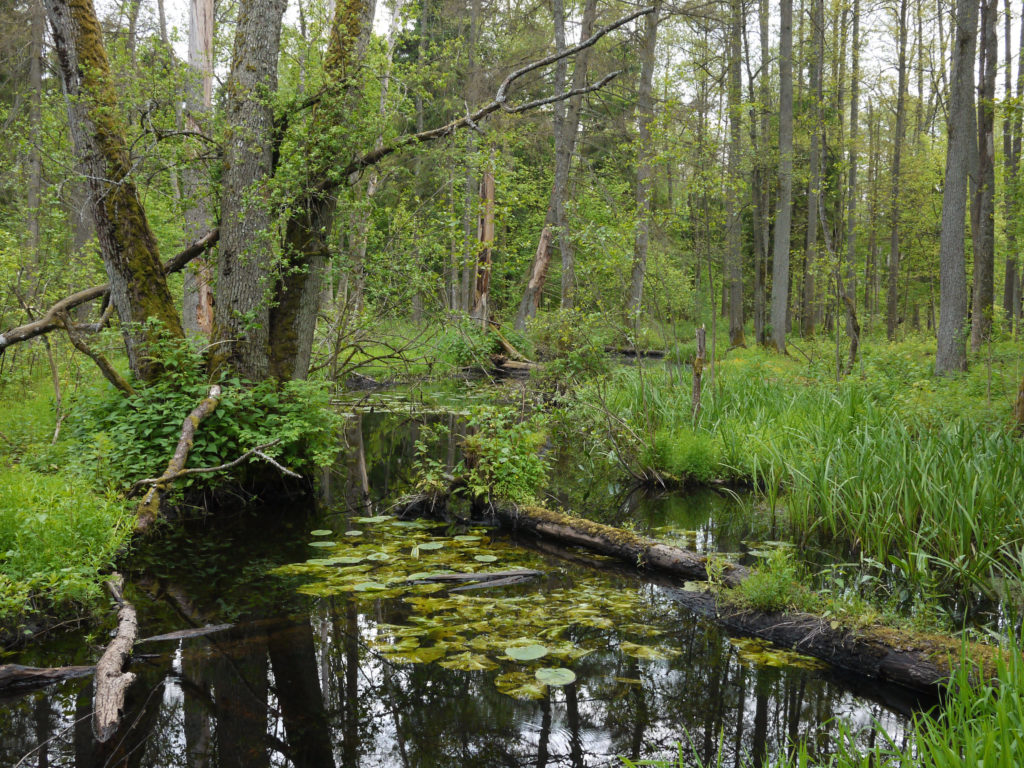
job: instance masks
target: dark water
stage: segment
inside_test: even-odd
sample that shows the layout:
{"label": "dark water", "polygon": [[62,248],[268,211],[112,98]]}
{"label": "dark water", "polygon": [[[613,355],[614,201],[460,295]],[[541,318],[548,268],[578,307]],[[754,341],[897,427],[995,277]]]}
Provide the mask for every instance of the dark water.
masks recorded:
{"label": "dark water", "polygon": [[[833,751],[837,717],[850,724],[865,742],[877,738],[876,723],[900,743],[913,701],[898,691],[864,686],[792,657],[760,654],[689,614],[672,600],[672,591],[627,575],[579,563],[578,553],[532,552],[497,536],[486,546],[503,564],[533,566],[545,575],[527,584],[480,592],[480,598],[517,605],[523,626],[556,622],[585,602],[602,608],[587,626],[568,620],[560,641],[590,652],[566,664],[578,677],[571,685],[547,688],[539,699],[519,699],[499,691],[495,678],[523,666],[489,653],[495,668],[468,672],[435,663],[401,663],[381,650],[388,631],[431,619],[417,614],[402,597],[343,594],[314,597],[296,591],[303,579],[269,572],[277,565],[309,559],[312,528],[346,530],[353,516],[387,511],[381,501],[407,489],[422,422],[417,417],[354,416],[341,457],[318,502],[295,500],[209,523],[200,522],[132,557],[129,596],[138,607],[141,637],[208,624],[232,623],[232,629],[205,637],[140,644],[123,727],[107,745],[95,744],[90,733],[91,681],[74,681],[0,703],[0,766],[316,766],[615,766],[619,756],[672,758],[680,741],[706,763],[721,754],[723,765],[756,764],[805,739],[819,755]],[[609,517],[629,515],[636,525],[697,548],[735,551],[753,532],[744,527],[742,505],[721,494],[645,497],[612,488],[605,496]],[[92,662],[105,638],[64,637],[10,661],[40,666]],[[434,447],[435,456],[455,459],[454,441]],[[652,658],[627,649],[654,648]],[[460,626],[460,639],[469,643],[472,633]]]}

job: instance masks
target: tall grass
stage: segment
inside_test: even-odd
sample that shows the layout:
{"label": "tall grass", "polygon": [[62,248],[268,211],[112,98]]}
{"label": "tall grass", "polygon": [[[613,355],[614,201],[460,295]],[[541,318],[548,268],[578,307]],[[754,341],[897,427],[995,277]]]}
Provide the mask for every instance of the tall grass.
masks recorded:
{"label": "tall grass", "polygon": [[914,355],[895,348],[869,361],[867,375],[850,377],[838,384],[812,367],[755,351],[743,351],[719,367],[715,389],[705,389],[703,410],[697,424],[691,420],[689,376],[667,369],[625,370],[580,392],[569,422],[590,424],[584,431],[592,441],[604,441],[619,460],[632,462],[636,476],[671,475],[681,480],[740,479],[754,481],[792,534],[803,541],[837,541],[865,556],[898,568],[908,577],[937,590],[987,590],[993,570],[1018,568],[1024,531],[1019,511],[1024,495],[1024,443],[1006,429],[1000,399],[984,400],[971,392],[971,380],[934,381]]}

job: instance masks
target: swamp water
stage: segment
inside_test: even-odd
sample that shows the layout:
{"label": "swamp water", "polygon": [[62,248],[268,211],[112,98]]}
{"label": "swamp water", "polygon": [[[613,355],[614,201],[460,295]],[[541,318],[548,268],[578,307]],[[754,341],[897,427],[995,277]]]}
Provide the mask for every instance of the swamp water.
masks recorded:
{"label": "swamp water", "polygon": [[[345,450],[318,503],[295,501],[228,519],[198,523],[135,554],[128,568],[128,596],[138,608],[141,638],[204,625],[232,625],[208,636],[147,642],[136,646],[135,673],[121,730],[103,746],[91,737],[92,680],[76,680],[0,702],[0,766],[270,767],[393,766],[618,766],[618,756],[669,759],[680,741],[707,763],[757,765],[803,738],[818,755],[833,751],[837,718],[850,724],[865,742],[878,738],[877,723],[900,744],[914,701],[900,691],[857,683],[810,659],[732,637],[678,605],[668,589],[585,553],[543,549],[489,530],[396,520],[382,502],[407,488],[423,417],[374,414],[352,417]],[[703,550],[735,551],[750,533],[737,519],[738,504],[719,494],[645,496],[610,487],[587,490],[588,505],[601,505],[661,538]],[[92,663],[105,639],[64,636],[5,661],[42,666]],[[463,590],[465,583],[432,582],[440,573],[536,571],[530,578],[490,588]],[[434,449],[439,460],[453,460],[457,450],[457,420],[449,418],[452,438]],[[558,495],[573,496],[570,477]]]}

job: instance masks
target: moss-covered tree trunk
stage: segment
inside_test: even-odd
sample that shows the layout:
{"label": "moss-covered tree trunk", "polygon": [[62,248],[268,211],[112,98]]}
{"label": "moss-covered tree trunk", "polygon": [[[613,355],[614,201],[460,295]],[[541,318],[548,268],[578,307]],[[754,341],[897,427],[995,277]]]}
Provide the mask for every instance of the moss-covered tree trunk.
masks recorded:
{"label": "moss-covered tree trunk", "polygon": [[306,192],[294,207],[286,226],[282,257],[285,262],[275,289],[276,302],[269,314],[269,374],[280,380],[305,378],[309,367],[323,271],[327,253],[327,237],[332,229],[335,211],[335,192],[340,184],[347,181],[332,174],[332,164],[337,154],[336,138],[326,129],[340,122],[339,116],[349,96],[351,76],[365,49],[374,7],[372,0],[343,0],[336,5],[325,63],[326,90],[312,120],[310,153],[312,170]]}
{"label": "moss-covered tree trunk", "polygon": [[155,330],[141,325],[155,319],[173,337],[183,337],[181,321],[169,291],[156,244],[133,181],[124,128],[116,100],[116,92],[92,0],[44,0],[53,35],[53,44],[68,104],[69,124],[75,150],[88,180],[90,209],[95,222],[100,249],[110,283],[111,299],[122,323],[130,366],[137,377],[148,381],[160,374],[160,367],[148,353]]}

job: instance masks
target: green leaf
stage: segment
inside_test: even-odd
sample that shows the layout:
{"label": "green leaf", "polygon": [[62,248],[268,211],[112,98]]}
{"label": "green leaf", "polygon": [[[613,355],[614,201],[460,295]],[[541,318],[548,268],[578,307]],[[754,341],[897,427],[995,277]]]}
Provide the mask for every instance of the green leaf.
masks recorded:
{"label": "green leaf", "polygon": [[491,563],[496,562],[499,558],[493,555],[476,555],[473,560],[483,563]]}
{"label": "green leaf", "polygon": [[332,547],[337,546],[337,542],[331,541],[317,540],[319,541],[315,541],[309,542],[309,546],[318,547]]}
{"label": "green leaf", "polygon": [[547,655],[549,651],[547,647],[537,644],[530,644],[532,645],[512,646],[505,649],[506,655],[515,660],[520,661],[533,661]]}
{"label": "green leaf", "polygon": [[318,529],[311,531],[311,535],[316,536],[323,536],[330,535],[333,531],[326,529]]}
{"label": "green leaf", "polygon": [[444,542],[434,541],[428,541],[418,545],[418,549],[421,551],[429,551],[438,550],[444,547]]}
{"label": "green leaf", "polygon": [[557,667],[555,668],[540,668],[535,673],[535,677],[538,682],[551,686],[562,686],[570,684],[576,680],[576,675],[572,670]]}

